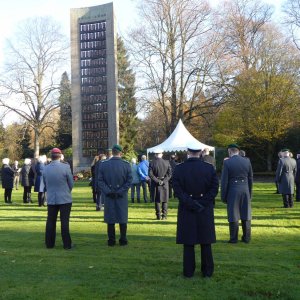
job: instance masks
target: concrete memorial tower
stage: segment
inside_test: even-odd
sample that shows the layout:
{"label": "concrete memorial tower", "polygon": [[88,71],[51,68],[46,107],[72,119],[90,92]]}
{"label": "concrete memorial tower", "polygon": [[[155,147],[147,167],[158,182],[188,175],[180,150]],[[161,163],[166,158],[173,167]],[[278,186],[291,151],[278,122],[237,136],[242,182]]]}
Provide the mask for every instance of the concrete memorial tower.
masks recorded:
{"label": "concrete memorial tower", "polygon": [[118,143],[119,137],[118,97],[117,90],[117,45],[113,7],[113,3],[104,4],[104,5],[82,8],[71,9],[71,80],[72,102],[72,124],[73,166],[74,172],[89,168],[93,157],[100,152],[105,153],[113,144]]}

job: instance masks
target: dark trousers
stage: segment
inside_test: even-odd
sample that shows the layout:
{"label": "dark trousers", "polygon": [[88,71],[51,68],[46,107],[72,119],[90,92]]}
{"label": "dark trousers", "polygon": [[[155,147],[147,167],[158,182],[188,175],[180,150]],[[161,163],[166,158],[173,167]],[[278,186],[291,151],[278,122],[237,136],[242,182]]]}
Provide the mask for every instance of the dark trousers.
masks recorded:
{"label": "dark trousers", "polygon": [[294,206],[293,195],[294,194],[282,194],[283,202],[283,206],[286,208],[292,208]]}
{"label": "dark trousers", "polygon": [[141,181],[141,184],[143,192],[143,198],[145,203],[149,202],[148,201],[147,192],[148,185],[146,181]]}
{"label": "dark trousers", "polygon": [[46,227],[45,241],[47,249],[48,248],[52,248],[55,246],[56,234],[56,224],[58,212],[60,212],[61,230],[61,234],[64,248],[67,249],[71,248],[72,243],[69,231],[69,221],[72,204],[73,203],[66,203],[68,204],[56,205],[48,205],[48,213]]}
{"label": "dark trousers", "polygon": [[5,188],[4,195],[5,203],[11,203],[11,199],[12,189]]}
{"label": "dark trousers", "polygon": [[[201,271],[203,276],[206,277],[211,277],[214,271],[214,265],[212,253],[211,244],[201,244]],[[183,273],[185,277],[192,277],[194,274],[196,266],[195,265],[195,252],[194,245],[184,245],[183,258]]]}
{"label": "dark trousers", "polygon": [[96,203],[97,203],[97,198],[98,194],[95,188],[92,188],[93,202]]}
{"label": "dark trousers", "polygon": [[43,192],[38,192],[38,205],[40,206],[44,206],[45,200],[45,193]]}
{"label": "dark trousers", "polygon": [[300,183],[296,183],[296,202],[300,202]]}
{"label": "dark trousers", "polygon": [[[110,246],[114,246],[116,242],[115,229],[115,224],[107,224],[108,241],[108,245]],[[125,223],[121,224],[119,224],[120,231],[120,235],[119,244],[123,246],[123,245],[127,245],[128,241],[127,240],[127,224]]]}
{"label": "dark trousers", "polygon": [[[249,243],[251,239],[251,220],[242,220],[242,229],[243,233],[242,238],[241,240],[246,243]],[[238,241],[239,222],[238,221],[236,222],[230,222],[229,225],[230,238],[229,243],[237,243]]]}
{"label": "dark trousers", "polygon": [[140,190],[141,184],[139,183],[135,184],[131,184],[131,199],[133,204],[134,202],[135,191],[136,189],[137,201],[139,204],[140,202]]}
{"label": "dark trousers", "polygon": [[160,208],[160,204],[159,202],[155,202],[155,208],[157,219],[160,219],[161,216],[165,218],[167,217],[168,209],[168,203],[166,202],[162,202],[162,209]]}
{"label": "dark trousers", "polygon": [[27,203],[31,202],[31,186],[24,186],[23,189],[24,187],[23,194],[23,203]]}

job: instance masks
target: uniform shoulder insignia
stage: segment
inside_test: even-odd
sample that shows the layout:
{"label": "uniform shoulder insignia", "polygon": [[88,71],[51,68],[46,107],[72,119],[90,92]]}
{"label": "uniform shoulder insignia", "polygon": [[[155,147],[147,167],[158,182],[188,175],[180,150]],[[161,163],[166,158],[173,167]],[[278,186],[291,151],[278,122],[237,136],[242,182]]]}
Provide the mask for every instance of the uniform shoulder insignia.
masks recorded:
{"label": "uniform shoulder insignia", "polygon": [[210,164],[211,166],[211,163],[206,161],[201,161],[206,164]]}
{"label": "uniform shoulder insignia", "polygon": [[109,161],[109,159],[105,159],[107,160],[102,160],[101,163],[105,163]]}
{"label": "uniform shoulder insignia", "polygon": [[129,162],[123,159],[122,160],[122,161],[128,164],[131,164]]}

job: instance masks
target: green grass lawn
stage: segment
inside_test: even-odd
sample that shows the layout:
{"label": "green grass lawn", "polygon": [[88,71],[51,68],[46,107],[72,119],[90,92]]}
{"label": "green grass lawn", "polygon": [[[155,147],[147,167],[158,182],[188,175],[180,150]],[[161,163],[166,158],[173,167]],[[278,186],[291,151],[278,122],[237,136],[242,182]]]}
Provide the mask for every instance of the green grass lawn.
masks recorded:
{"label": "green grass lawn", "polygon": [[5,205],[1,195],[0,214],[0,299],[164,299],[300,299],[300,202],[292,209],[283,209],[280,195],[274,194],[274,185],[270,183],[258,183],[254,184],[252,235],[252,240],[250,244],[239,243],[234,245],[226,243],[228,239],[228,226],[225,206],[218,197],[215,212],[217,243],[213,245],[213,251],[215,263],[215,273],[211,279],[202,279],[200,272],[200,250],[197,246],[197,267],[195,276],[191,279],[182,278],[182,246],[175,243],[177,206],[177,200],[171,199],[168,220],[164,221],[156,221],[153,204],[129,204],[128,243],[128,247],[107,247],[106,225],[103,221],[103,212],[97,212],[91,198],[91,190],[87,182],[77,182],[73,192],[73,205],[70,224],[72,238],[77,247],[71,251],[63,251],[59,225],[58,227],[56,248],[47,250],[44,245],[44,236],[46,216],[46,207],[37,207],[37,195],[34,193],[34,204],[22,204],[22,190],[13,191],[13,205]]}

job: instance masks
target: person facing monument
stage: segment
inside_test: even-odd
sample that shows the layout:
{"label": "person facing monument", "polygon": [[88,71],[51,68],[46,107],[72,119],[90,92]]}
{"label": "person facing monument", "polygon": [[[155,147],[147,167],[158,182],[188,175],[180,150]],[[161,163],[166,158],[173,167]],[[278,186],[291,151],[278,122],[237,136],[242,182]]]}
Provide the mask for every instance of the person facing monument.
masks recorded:
{"label": "person facing monument", "polygon": [[116,144],[112,148],[112,157],[98,164],[97,181],[98,189],[101,190],[101,197],[103,197],[104,203],[104,222],[107,223],[108,246],[113,246],[116,244],[115,223],[119,223],[120,231],[120,237],[119,242],[120,246],[124,246],[128,244],[127,235],[128,211],[128,191],[131,185],[132,179],[132,171],[129,162],[121,159],[122,153],[122,147]]}
{"label": "person facing monument", "polygon": [[238,241],[239,220],[241,219],[243,232],[242,241],[249,244],[251,237],[251,199],[252,195],[253,173],[250,160],[239,155],[239,146],[235,144],[229,144],[228,149],[229,159],[224,160],[221,178],[221,200],[227,204],[227,210],[230,236],[229,243],[237,243]]}
{"label": "person facing monument", "polygon": [[188,146],[188,159],[183,163],[176,166],[173,175],[173,186],[174,192],[179,200],[178,208],[177,227],[177,231],[176,244],[183,244],[183,275],[186,277],[193,277],[196,268],[195,259],[195,245],[200,244],[201,248],[201,272],[204,277],[212,277],[214,270],[214,265],[211,244],[216,242],[214,218],[214,204],[215,198],[218,193],[219,182],[213,165],[202,161],[200,158],[201,149],[196,145],[192,144]]}
{"label": "person facing monument", "polygon": [[169,185],[168,183],[172,175],[171,167],[169,161],[162,159],[163,153],[162,149],[157,149],[155,153],[155,158],[150,162],[149,167],[149,176],[151,180],[150,189],[151,202],[155,202],[155,206],[156,216],[157,220],[163,220],[167,219],[168,208],[169,192]]}

